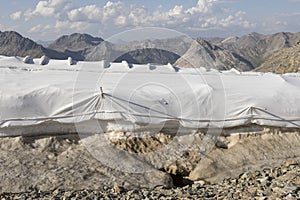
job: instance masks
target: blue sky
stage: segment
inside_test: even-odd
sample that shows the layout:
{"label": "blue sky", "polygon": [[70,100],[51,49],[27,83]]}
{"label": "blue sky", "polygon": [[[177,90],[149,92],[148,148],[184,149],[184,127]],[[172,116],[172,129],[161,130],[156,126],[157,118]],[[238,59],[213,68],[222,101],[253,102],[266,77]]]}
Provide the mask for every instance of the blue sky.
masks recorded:
{"label": "blue sky", "polygon": [[113,0],[109,1],[97,0],[25,0],[2,0],[0,10],[0,30],[15,30],[27,37],[37,40],[52,40],[63,34],[68,34],[76,32],[87,33],[105,38],[118,33],[136,28],[151,27],[158,27],[170,29],[178,31],[193,37],[225,37],[234,35],[238,36],[252,32],[257,32],[266,34],[284,31],[289,32],[300,32],[300,26],[299,20],[300,16],[300,0],[193,0],[153,0],[149,1],[133,0],[119,1]]}

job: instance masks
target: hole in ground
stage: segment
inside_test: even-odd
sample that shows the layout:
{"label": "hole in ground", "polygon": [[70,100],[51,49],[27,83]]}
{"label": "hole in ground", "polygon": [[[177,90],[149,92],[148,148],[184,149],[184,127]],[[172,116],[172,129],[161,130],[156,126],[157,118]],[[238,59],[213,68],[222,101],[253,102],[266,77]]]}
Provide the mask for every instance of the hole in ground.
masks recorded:
{"label": "hole in ground", "polygon": [[172,174],[165,171],[165,169],[161,169],[159,170],[169,174],[171,176],[173,183],[174,187],[183,187],[188,185],[192,185],[193,183],[193,181],[189,179],[186,178],[180,174]]}

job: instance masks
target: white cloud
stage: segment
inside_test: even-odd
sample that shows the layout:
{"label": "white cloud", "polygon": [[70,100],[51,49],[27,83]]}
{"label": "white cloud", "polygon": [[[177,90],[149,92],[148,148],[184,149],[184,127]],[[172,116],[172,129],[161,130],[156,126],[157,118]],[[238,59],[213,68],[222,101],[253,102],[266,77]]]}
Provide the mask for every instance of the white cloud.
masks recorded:
{"label": "white cloud", "polygon": [[49,24],[46,25],[40,24],[38,25],[37,25],[31,28],[31,30],[30,28],[28,32],[31,33],[39,33],[51,30],[53,27]]}
{"label": "white cloud", "polygon": [[19,12],[12,13],[10,16],[11,19],[16,20],[20,19],[22,14],[22,12],[21,11],[17,11]]}
{"label": "white cloud", "polygon": [[256,26],[257,32],[263,32],[267,34],[272,33],[285,31],[288,32],[299,32],[299,20],[300,12],[291,12],[287,13],[274,14],[267,16],[259,23],[257,23],[257,28]]}
{"label": "white cloud", "polygon": [[69,31],[73,30],[78,31],[86,30],[92,26],[92,24],[84,22],[76,22],[64,21],[60,21],[58,20],[54,26],[55,30],[62,31]]}
{"label": "white cloud", "polygon": [[105,20],[108,20],[109,18],[114,17],[120,14],[122,14],[122,11],[126,13],[128,13],[128,8],[130,8],[130,6],[126,7],[126,5],[120,1],[116,2],[114,2],[108,1],[104,7],[103,8],[103,15],[105,16],[103,16]]}
{"label": "white cloud", "polygon": [[174,8],[169,11],[169,16],[179,16],[183,14],[183,7],[181,4],[180,6],[176,5]]}
{"label": "white cloud", "polygon": [[73,22],[66,20],[62,21],[58,20],[53,24],[39,24],[31,28],[27,31],[33,38],[38,39],[47,40],[51,40],[55,39],[59,36],[65,34],[70,34],[76,32],[83,32],[87,30],[91,30],[91,34],[98,30],[93,30],[90,28],[94,28],[93,24],[88,23],[84,22]]}
{"label": "white cloud", "polygon": [[285,26],[289,24],[285,21],[279,21],[279,20],[274,23],[277,25]]}
{"label": "white cloud", "polygon": [[131,11],[128,15],[128,20],[131,21],[131,22],[133,26],[138,26],[144,19],[145,21],[148,16],[148,12],[146,8],[142,7],[138,7],[132,10]]}
{"label": "white cloud", "polygon": [[0,31],[5,29],[5,26],[2,24],[0,24]]}
{"label": "white cloud", "polygon": [[220,25],[224,27],[227,27],[231,25],[238,25],[245,26],[247,21],[243,19],[245,17],[241,14],[229,15],[225,17],[221,16],[220,10],[215,11],[214,7],[220,0],[198,0],[198,4],[185,10],[182,5],[176,5],[169,10],[164,12],[156,11],[152,12],[145,8],[145,7],[133,5],[127,5],[120,1],[114,2],[108,1],[102,8],[95,5],[90,5],[70,10],[67,12],[68,19],[72,22],[81,22],[94,23],[103,27],[115,28],[112,26],[121,27],[128,26],[132,27],[141,26],[153,26],[174,27],[178,26],[183,27],[193,27],[197,26],[206,27],[211,27],[214,25]]}
{"label": "white cloud", "polygon": [[72,3],[71,0],[42,0],[44,1],[39,1],[36,5],[35,9],[34,10],[30,9],[26,10],[24,15],[27,20],[35,16],[52,17],[58,17],[66,10],[70,8]]}
{"label": "white cloud", "polygon": [[210,11],[211,11],[211,9],[216,2],[218,2],[218,0],[199,0],[196,6],[194,7],[189,8],[186,12],[190,14],[201,13],[206,13]]}
{"label": "white cloud", "polygon": [[244,17],[245,13],[240,11],[234,14],[235,15],[230,15],[225,18],[221,19],[219,25],[225,27],[235,26],[239,26],[245,28],[250,28],[255,26],[255,24],[248,21],[244,19]]}
{"label": "white cloud", "polygon": [[29,9],[25,11],[23,15],[24,15],[25,21],[27,21],[31,19],[33,15],[32,16],[32,11],[33,10]]}
{"label": "white cloud", "polygon": [[[126,4],[122,1],[107,1],[103,7],[93,4],[75,8],[72,8],[71,4],[71,0],[44,0],[38,2],[34,9],[28,9],[24,14],[25,20],[28,20],[36,16],[53,17],[57,19],[55,24],[52,25],[54,29],[65,30],[65,31],[69,30],[72,32],[78,31],[83,32],[89,32],[101,29],[102,31],[111,33],[125,30],[129,28],[148,26],[153,26],[171,28],[181,31],[195,30],[200,29],[207,29],[207,30],[223,28],[228,29],[232,27],[250,28],[255,25],[245,19],[245,13],[241,12],[234,12],[230,9],[223,9],[225,8],[218,5],[223,2],[222,0],[198,0],[196,5],[185,9],[182,5],[177,5],[166,11],[159,9],[155,11],[150,10],[144,7],[133,4]],[[32,31],[44,30],[40,27],[36,27],[29,31]]]}
{"label": "white cloud", "polygon": [[101,10],[95,5],[90,5],[76,9],[74,9],[70,11],[67,13],[68,17],[71,21],[89,21],[96,22],[100,20],[101,20],[102,16]]}
{"label": "white cloud", "polygon": [[127,22],[127,18],[124,16],[118,16],[115,21],[115,24],[119,26],[125,26]]}

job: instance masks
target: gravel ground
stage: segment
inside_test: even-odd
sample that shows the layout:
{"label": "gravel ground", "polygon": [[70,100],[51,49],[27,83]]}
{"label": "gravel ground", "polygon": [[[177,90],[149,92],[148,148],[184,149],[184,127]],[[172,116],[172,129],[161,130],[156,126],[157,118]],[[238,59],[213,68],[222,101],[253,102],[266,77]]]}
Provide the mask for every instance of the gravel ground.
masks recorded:
{"label": "gravel ground", "polygon": [[113,187],[105,187],[101,190],[92,190],[70,191],[57,190],[44,192],[35,190],[24,193],[4,193],[0,195],[0,200],[11,199],[64,199],[135,199],[214,199],[292,199],[300,199],[300,165],[296,161],[290,160],[284,163],[279,167],[271,169],[270,168],[266,168],[259,171],[254,171],[241,174],[238,178],[230,178],[216,184],[210,184],[203,181],[199,181],[192,184],[177,188],[167,189],[159,187],[152,189],[126,190],[116,185]]}

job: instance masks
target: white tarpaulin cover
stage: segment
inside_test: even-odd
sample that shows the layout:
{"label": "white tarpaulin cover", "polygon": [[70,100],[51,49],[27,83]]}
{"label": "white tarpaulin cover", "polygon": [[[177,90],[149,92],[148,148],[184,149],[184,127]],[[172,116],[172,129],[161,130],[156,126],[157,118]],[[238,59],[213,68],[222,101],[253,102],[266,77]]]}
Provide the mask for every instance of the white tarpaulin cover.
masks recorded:
{"label": "white tarpaulin cover", "polygon": [[264,74],[251,72],[240,73],[235,70],[219,72],[215,70],[208,70],[204,68],[194,69],[178,69],[168,65],[130,65],[125,62],[119,63],[91,62],[79,62],[75,65],[69,65],[67,60],[50,60],[47,65],[39,65],[39,59],[34,59],[32,64],[26,64],[22,62],[23,58],[0,56],[0,135],[10,135],[9,128],[32,127],[39,124],[54,123],[64,125],[86,122],[94,120],[112,123],[119,128],[124,124],[131,124],[132,128],[143,127],[149,128],[169,122],[177,122],[184,128],[231,127],[253,124],[282,127],[300,127],[300,74],[279,75],[268,73]]}

